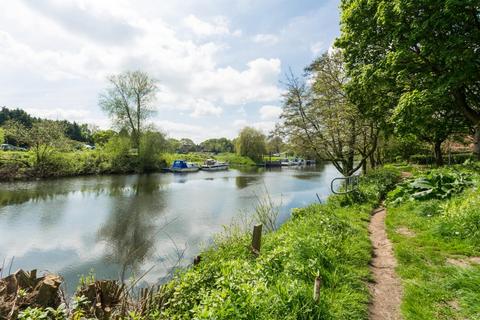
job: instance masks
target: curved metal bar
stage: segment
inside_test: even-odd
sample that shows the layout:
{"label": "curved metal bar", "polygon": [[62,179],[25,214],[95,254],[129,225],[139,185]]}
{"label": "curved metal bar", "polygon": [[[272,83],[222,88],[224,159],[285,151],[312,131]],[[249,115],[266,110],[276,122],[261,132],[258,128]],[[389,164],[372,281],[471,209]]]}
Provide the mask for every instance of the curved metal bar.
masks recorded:
{"label": "curved metal bar", "polygon": [[[337,194],[347,194],[353,191],[358,188],[359,178],[358,174],[353,176],[343,177],[339,177],[332,179],[330,187],[332,193]],[[346,182],[345,185],[345,190],[344,192],[336,191],[334,188],[334,182],[339,180],[343,180]],[[348,186],[352,186],[351,190]]]}

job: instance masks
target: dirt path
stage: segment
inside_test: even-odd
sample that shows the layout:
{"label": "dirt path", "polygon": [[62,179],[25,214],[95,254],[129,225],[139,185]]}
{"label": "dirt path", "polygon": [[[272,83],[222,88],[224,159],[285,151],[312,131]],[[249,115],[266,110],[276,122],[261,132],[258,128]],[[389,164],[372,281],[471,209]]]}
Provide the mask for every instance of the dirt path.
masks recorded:
{"label": "dirt path", "polygon": [[372,213],[372,217],[369,226],[370,239],[373,246],[373,257],[371,263],[371,268],[375,282],[370,286],[370,290],[372,298],[369,310],[369,318],[373,320],[395,320],[402,319],[400,312],[400,306],[402,294],[401,282],[395,272],[396,260],[393,254],[392,244],[387,237],[385,226],[386,209],[382,208],[378,208]]}

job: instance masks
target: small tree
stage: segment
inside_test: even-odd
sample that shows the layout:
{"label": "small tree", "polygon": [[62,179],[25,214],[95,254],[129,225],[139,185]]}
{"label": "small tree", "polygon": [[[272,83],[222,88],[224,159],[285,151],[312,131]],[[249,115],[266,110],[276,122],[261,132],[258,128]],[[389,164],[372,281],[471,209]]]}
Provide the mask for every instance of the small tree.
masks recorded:
{"label": "small tree", "polygon": [[142,171],[151,171],[160,169],[159,157],[161,153],[165,152],[168,148],[168,143],[165,134],[161,132],[157,131],[150,130],[145,132],[142,136],[141,141],[141,146],[139,155],[140,161],[139,161],[142,166]]}
{"label": "small tree", "polygon": [[250,157],[254,161],[258,162],[262,161],[263,154],[266,154],[266,136],[260,131],[250,127],[246,127],[241,130],[239,135],[236,140],[236,150],[239,155],[244,156]]}
{"label": "small tree", "polygon": [[13,137],[17,141],[30,147],[33,151],[35,155],[35,166],[41,175],[43,173],[44,165],[47,163],[50,156],[56,149],[66,146],[67,140],[64,127],[61,122],[47,120],[35,121],[30,129],[19,122],[13,121],[8,122],[5,126],[8,135]]}
{"label": "small tree", "polygon": [[108,79],[110,86],[104,93],[100,95],[99,103],[103,110],[111,116],[116,125],[122,128],[128,128],[132,136],[134,147],[139,148],[142,131],[145,127],[147,119],[152,116],[153,112],[152,103],[155,98],[157,90],[157,81],[144,72],[140,71],[130,71],[111,76]]}

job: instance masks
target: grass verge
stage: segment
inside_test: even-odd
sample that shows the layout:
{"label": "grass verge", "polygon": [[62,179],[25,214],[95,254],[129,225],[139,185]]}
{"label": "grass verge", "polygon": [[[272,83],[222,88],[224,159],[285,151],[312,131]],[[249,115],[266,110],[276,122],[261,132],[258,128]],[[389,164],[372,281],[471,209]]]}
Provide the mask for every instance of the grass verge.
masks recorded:
{"label": "grass verge", "polygon": [[[416,192],[417,196],[396,204],[389,204],[386,223],[388,234],[393,243],[398,263],[397,271],[404,285],[404,296],[402,306],[402,312],[405,319],[480,319],[480,260],[477,265],[475,257],[480,257],[480,210],[479,169],[478,164],[465,166],[457,166],[450,169],[437,169],[426,172],[417,172],[412,180],[435,181],[434,191],[426,194]],[[471,181],[468,188],[459,188],[459,179],[449,182],[451,176],[463,178],[467,175]],[[400,186],[388,196],[402,194]],[[450,195],[449,191],[456,189],[456,193]]]}

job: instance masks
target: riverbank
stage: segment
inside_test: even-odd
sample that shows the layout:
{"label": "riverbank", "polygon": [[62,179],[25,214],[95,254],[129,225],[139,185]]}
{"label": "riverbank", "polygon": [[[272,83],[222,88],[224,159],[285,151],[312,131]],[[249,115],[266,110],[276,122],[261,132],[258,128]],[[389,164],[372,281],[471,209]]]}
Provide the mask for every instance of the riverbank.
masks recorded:
{"label": "riverbank", "polygon": [[[367,318],[369,296],[367,284],[370,278],[368,266],[371,256],[371,246],[368,236],[367,227],[371,211],[397,179],[398,170],[381,170],[369,175],[362,183],[359,192],[347,198],[343,196],[331,196],[327,203],[311,205],[305,208],[294,210],[290,219],[276,231],[264,235],[259,255],[255,256],[250,250],[251,230],[242,233],[239,225],[229,228],[217,238],[214,246],[202,253],[200,263],[179,273],[167,284],[153,294],[148,308],[138,308],[140,301],[131,293],[125,296],[130,311],[139,318],[206,319],[252,318],[263,319],[281,318],[285,319],[332,318],[336,319],[353,318]],[[312,297],[312,290],[317,276],[322,282],[318,302]],[[85,314],[90,304],[96,301],[85,302]],[[114,312],[121,312],[113,306]]]}
{"label": "riverbank", "polygon": [[[369,239],[368,227],[372,211],[384,197],[387,208],[386,220],[388,237],[392,242],[398,264],[395,269],[400,277],[403,294],[401,309],[404,319],[461,319],[478,317],[480,310],[480,265],[479,236],[480,206],[479,199],[480,165],[471,164],[432,170],[390,166],[374,171],[361,179],[359,190],[347,196],[330,196],[327,202],[293,210],[291,218],[277,230],[263,234],[259,253],[255,254],[251,249],[251,225],[236,223],[217,236],[213,246],[204,251],[194,265],[180,271],[166,284],[157,289],[145,290],[140,294],[128,290],[116,304],[107,306],[113,315],[128,311],[131,319],[312,319],[368,319],[371,296],[368,289],[372,280],[372,274],[369,268],[372,261],[372,245]],[[94,297],[94,301],[82,300],[83,306],[68,311],[90,316],[96,302]],[[314,284],[320,284],[319,294],[315,297],[313,293]],[[99,287],[101,283],[90,278],[90,286]],[[39,309],[35,312],[54,312]]]}
{"label": "riverbank", "polygon": [[96,150],[82,150],[67,152],[56,152],[40,165],[36,165],[35,156],[34,152],[6,151],[0,151],[0,181],[31,180],[36,179],[96,175],[138,173],[151,172],[159,172],[164,168],[169,166],[176,159],[184,159],[191,162],[203,163],[207,158],[213,158],[221,161],[228,162],[233,165],[248,166],[254,166],[256,163],[249,158],[232,153],[222,153],[218,154],[202,153],[175,154],[167,153],[161,154],[158,158],[153,161],[149,159],[148,163],[144,163],[135,154],[122,152],[118,153],[100,149]]}

